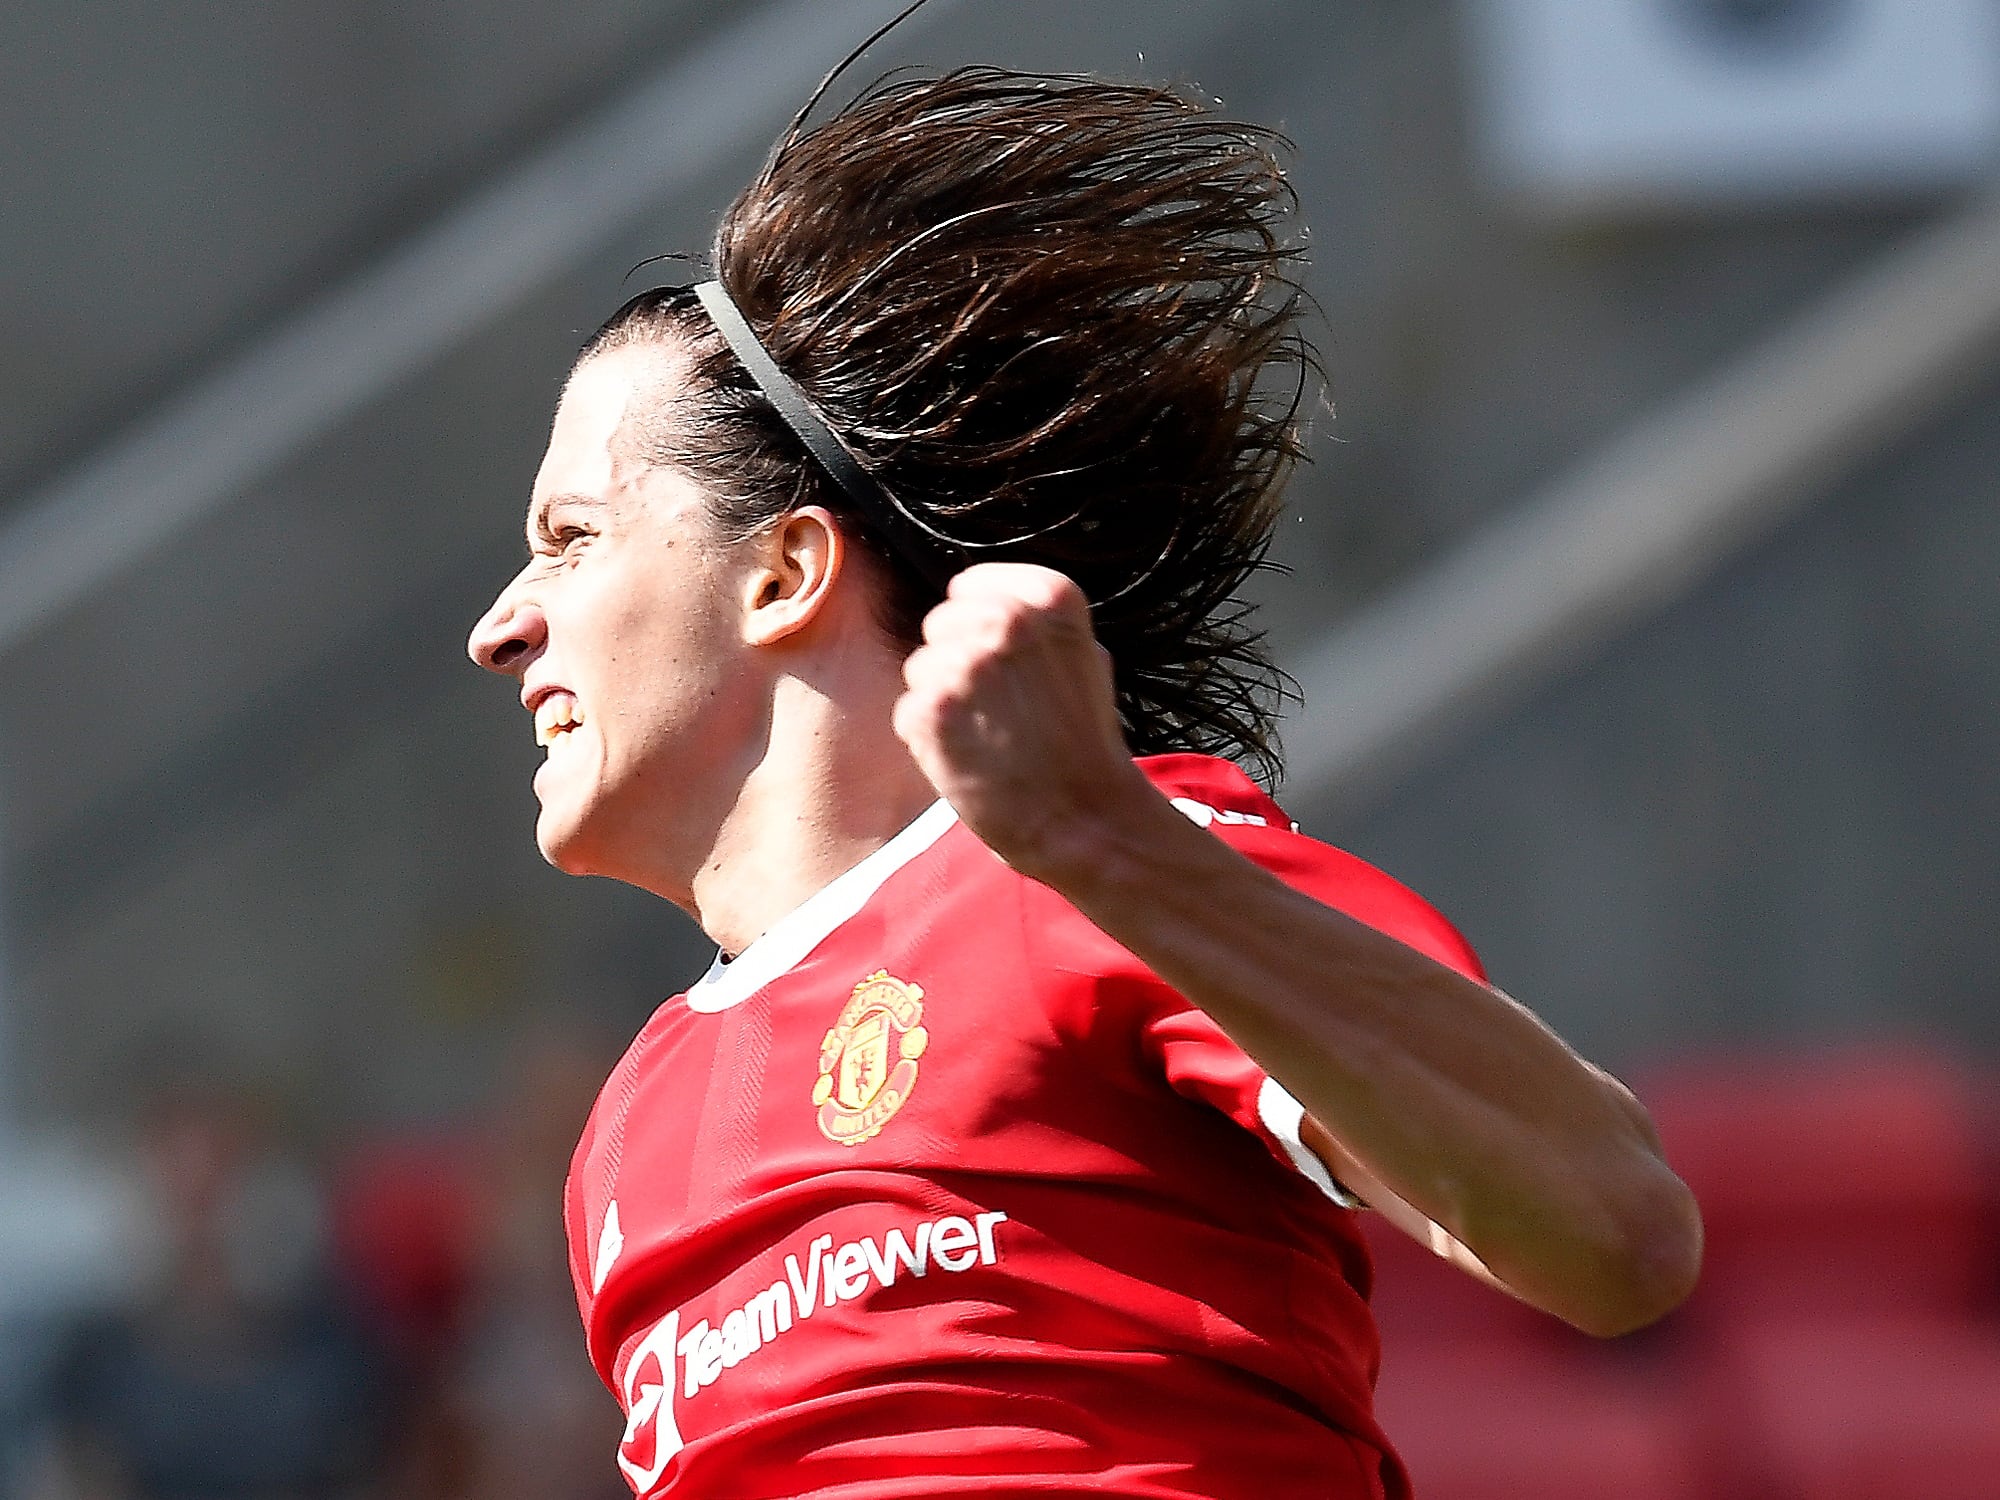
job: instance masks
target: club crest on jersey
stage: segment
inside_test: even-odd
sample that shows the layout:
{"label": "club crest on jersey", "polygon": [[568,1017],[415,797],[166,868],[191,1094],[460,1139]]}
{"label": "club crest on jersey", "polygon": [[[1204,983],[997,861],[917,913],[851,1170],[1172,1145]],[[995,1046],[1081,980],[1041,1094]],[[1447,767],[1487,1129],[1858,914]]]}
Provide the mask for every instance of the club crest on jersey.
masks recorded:
{"label": "club crest on jersey", "polygon": [[879,970],[858,983],[821,1045],[819,1076],[812,1095],[821,1132],[837,1144],[856,1146],[876,1135],[906,1102],[916,1082],[919,1062],[928,1044],[928,1033],[921,1023],[923,990]]}

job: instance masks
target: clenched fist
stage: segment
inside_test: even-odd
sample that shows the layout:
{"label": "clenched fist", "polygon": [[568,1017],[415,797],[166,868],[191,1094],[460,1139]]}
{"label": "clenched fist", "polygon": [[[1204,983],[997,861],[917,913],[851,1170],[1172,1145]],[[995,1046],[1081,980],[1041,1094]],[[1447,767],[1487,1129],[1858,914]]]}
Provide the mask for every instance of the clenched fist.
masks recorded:
{"label": "clenched fist", "polygon": [[945,599],[924,619],[922,644],[904,663],[905,690],[894,709],[893,725],[924,773],[972,831],[1020,872],[1060,886],[1065,862],[1086,857],[1106,826],[1143,798],[1158,798],[1129,757],[1118,718],[1110,658],[1094,637],[1087,600],[1075,583],[1059,572],[1028,564],[986,562],[954,576]]}

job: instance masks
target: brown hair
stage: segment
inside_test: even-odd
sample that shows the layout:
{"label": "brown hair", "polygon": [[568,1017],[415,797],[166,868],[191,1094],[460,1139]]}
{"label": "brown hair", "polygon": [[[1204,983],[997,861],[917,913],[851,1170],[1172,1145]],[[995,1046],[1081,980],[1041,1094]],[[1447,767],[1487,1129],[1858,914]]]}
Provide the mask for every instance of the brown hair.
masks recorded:
{"label": "brown hair", "polygon": [[[1190,749],[1237,755],[1267,777],[1280,769],[1274,731],[1276,699],[1286,689],[1237,590],[1264,561],[1284,479],[1300,453],[1296,416],[1316,361],[1299,332],[1298,248],[1289,233],[1296,203],[1275,156],[1273,132],[1220,119],[1166,88],[971,67],[934,78],[891,77],[808,131],[796,121],[722,218],[713,245],[714,271],[769,353],[903,510],[970,557],[1036,562],[1071,575],[1092,602],[1096,632],[1113,659],[1122,724],[1135,753]],[[828,483],[731,354],[685,287],[635,297],[587,343],[580,359],[606,348],[671,335],[692,349],[695,399],[659,429],[659,448],[706,483],[722,524],[745,536],[801,503],[823,503],[851,524],[890,578],[884,626],[910,646],[938,591]]]}

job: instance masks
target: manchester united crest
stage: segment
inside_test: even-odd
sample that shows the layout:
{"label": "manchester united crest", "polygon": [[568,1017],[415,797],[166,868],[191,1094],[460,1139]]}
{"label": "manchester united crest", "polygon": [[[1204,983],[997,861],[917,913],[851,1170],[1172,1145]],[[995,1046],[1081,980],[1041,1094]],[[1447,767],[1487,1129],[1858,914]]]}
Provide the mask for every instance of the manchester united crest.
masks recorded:
{"label": "manchester united crest", "polygon": [[929,1041],[921,1022],[923,989],[879,970],[857,984],[834,1025],[825,1035],[820,1052],[820,1073],[812,1095],[821,1132],[835,1143],[854,1146],[874,1137],[907,1101],[917,1079],[919,1061]]}

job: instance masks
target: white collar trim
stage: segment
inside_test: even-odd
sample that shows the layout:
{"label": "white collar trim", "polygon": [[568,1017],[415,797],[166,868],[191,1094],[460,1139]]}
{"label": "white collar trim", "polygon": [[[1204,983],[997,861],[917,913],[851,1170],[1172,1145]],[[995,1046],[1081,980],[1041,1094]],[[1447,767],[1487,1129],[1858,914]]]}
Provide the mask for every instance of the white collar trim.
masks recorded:
{"label": "white collar trim", "polygon": [[798,964],[841,925],[855,915],[891,876],[929,848],[958,821],[955,810],[941,798],[880,848],[837,877],[775,923],[730,962],[719,954],[708,970],[685,994],[688,1008],[699,1013],[716,1013],[734,1006]]}

